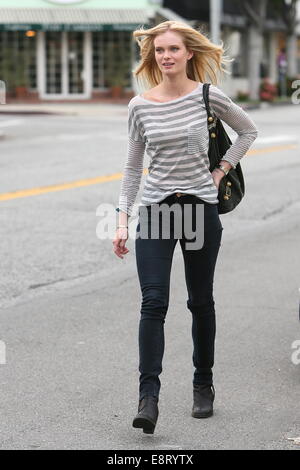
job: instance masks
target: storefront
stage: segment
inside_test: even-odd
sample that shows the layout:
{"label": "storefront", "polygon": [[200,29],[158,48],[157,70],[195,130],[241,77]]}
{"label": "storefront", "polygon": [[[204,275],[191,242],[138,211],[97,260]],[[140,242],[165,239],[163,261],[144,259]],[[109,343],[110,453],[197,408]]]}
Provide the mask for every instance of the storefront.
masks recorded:
{"label": "storefront", "polygon": [[152,11],[150,0],[109,0],[0,0],[0,79],[5,81],[8,93],[14,96],[26,95],[42,100],[90,99],[106,95],[113,86],[119,85],[126,91],[132,90],[132,78],[131,69],[138,56],[137,44],[132,39],[132,31],[142,25],[148,26]]}

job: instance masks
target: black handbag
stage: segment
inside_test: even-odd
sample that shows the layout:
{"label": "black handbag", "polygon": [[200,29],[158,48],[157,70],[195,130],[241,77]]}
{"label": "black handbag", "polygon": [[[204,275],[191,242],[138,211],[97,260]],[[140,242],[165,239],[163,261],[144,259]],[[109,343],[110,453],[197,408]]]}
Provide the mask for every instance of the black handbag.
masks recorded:
{"label": "black handbag", "polygon": [[[228,149],[232,144],[232,143],[222,124],[221,120],[212,114],[209,105],[209,83],[205,83],[203,86],[203,97],[206,108],[208,121],[209,141],[209,149],[208,154],[210,162],[210,173],[214,170],[222,159]],[[239,161],[235,169],[231,168],[228,174],[221,179],[218,190],[218,213],[223,214],[232,211],[241,201],[245,193],[245,184],[241,166]]]}

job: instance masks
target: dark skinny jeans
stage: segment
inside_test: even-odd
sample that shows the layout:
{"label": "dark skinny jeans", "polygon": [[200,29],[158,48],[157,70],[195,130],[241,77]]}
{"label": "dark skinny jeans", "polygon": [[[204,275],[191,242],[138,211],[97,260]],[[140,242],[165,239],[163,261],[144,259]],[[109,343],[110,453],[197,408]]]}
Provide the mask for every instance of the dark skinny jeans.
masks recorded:
{"label": "dark skinny jeans", "polygon": [[[197,225],[204,222],[204,242],[202,248],[186,249],[186,242],[194,241],[189,234],[186,238],[182,225],[182,234],[178,239],[178,232],[174,234],[174,222],[176,215],[170,217],[170,235],[167,239],[162,236],[162,213],[159,220],[159,239],[151,238],[151,206],[146,206],[146,212],[149,218],[141,217],[140,209],[135,244],[137,268],[142,297],[139,328],[139,370],[140,374],[139,393],[139,400],[148,395],[159,396],[160,384],[159,376],[162,371],[162,363],[164,351],[164,324],[169,302],[170,275],[174,249],[179,238],[184,260],[185,276],[188,296],[187,307],[192,315],[193,363],[195,368],[193,384],[213,384],[212,368],[214,363],[214,348],[216,328],[215,312],[213,294],[213,282],[215,267],[221,241],[223,228],[218,213],[217,204],[210,204],[193,195],[183,195],[179,198],[176,192],[159,203],[159,208],[163,203],[169,206],[178,203],[182,209],[185,204],[191,205],[192,213],[188,220],[192,222],[192,230],[196,229],[196,205],[204,204],[204,219],[197,216]],[[141,233],[141,223],[145,228],[148,223],[148,239]],[[181,222],[184,223],[185,212],[181,211]]]}

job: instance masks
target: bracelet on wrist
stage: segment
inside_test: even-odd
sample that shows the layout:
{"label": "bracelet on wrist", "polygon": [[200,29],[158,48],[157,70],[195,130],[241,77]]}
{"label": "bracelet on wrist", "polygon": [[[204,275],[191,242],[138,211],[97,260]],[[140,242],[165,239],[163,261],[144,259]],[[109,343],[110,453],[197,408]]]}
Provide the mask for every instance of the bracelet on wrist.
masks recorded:
{"label": "bracelet on wrist", "polygon": [[124,225],[119,225],[118,224],[117,229],[120,228],[127,228],[128,230],[128,226]]}
{"label": "bracelet on wrist", "polygon": [[222,172],[223,174],[224,176],[225,174],[225,170],[224,172],[221,168],[217,167],[213,170],[218,170],[218,172]]}
{"label": "bracelet on wrist", "polygon": [[226,168],[223,164],[219,164],[218,167],[219,169],[223,171],[226,176],[227,176],[228,172],[229,174],[230,169]]}

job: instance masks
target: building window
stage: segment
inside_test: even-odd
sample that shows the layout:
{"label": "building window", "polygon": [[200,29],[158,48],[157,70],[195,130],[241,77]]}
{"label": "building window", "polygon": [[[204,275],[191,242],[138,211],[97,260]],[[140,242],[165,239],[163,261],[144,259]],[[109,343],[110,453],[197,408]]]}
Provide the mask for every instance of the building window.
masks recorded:
{"label": "building window", "polygon": [[93,89],[108,88],[113,85],[120,85],[124,87],[131,87],[131,74],[132,48],[131,44],[132,38],[132,33],[129,31],[102,31],[100,32],[92,32],[93,54]]}
{"label": "building window", "polygon": [[80,32],[68,32],[68,60],[69,82],[69,93],[75,94],[84,92],[84,83],[82,73],[83,68],[84,70],[84,33]]}
{"label": "building window", "polygon": [[0,33],[0,79],[5,81],[7,91],[14,91],[15,87],[22,86],[32,90],[37,90],[36,50],[36,45],[37,37],[35,32],[27,36],[25,31],[4,31]]}
{"label": "building window", "polygon": [[93,87],[94,89],[98,88],[102,88],[104,85],[104,68],[103,45],[103,32],[92,32],[92,40],[93,62]]}
{"label": "building window", "polygon": [[247,50],[246,52],[247,44],[247,39],[246,35],[244,31],[232,30],[228,30],[222,39],[224,40],[226,53],[224,54],[229,56],[235,60],[231,63],[232,71],[232,77],[239,78],[246,77],[247,73],[247,61],[246,63],[247,55]]}
{"label": "building window", "polygon": [[46,32],[45,36],[46,52],[46,89],[47,93],[52,94],[62,93],[62,81],[61,77],[62,73],[62,65],[61,50],[62,46],[61,39],[61,33],[53,32]]}

